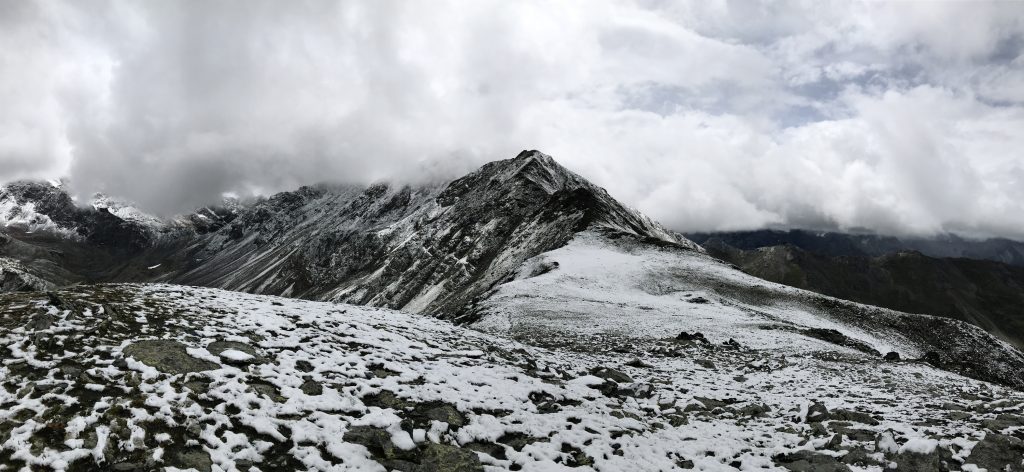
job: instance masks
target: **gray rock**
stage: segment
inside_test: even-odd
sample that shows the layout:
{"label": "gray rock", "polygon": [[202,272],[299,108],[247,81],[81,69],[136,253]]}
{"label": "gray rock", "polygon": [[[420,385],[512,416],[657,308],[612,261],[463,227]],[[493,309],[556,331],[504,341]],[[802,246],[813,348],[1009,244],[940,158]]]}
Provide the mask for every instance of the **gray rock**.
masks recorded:
{"label": "gray rock", "polygon": [[601,367],[592,369],[590,373],[595,376],[606,380],[610,380],[621,384],[632,383],[633,379],[628,375],[618,370],[607,367]]}
{"label": "gray rock", "polygon": [[841,458],[842,463],[864,467],[865,466],[875,466],[881,464],[873,458],[871,456],[867,450],[861,447],[856,447],[851,449],[846,455]]}
{"label": "gray rock", "polygon": [[880,423],[868,413],[867,413],[844,409],[837,409],[829,413],[829,417],[833,420],[854,422],[871,425],[877,425]]}
{"label": "gray rock", "polygon": [[192,468],[202,472],[211,472],[213,463],[208,453],[201,449],[188,449],[175,453],[171,458],[170,463],[179,468],[185,469]]}
{"label": "gray rock", "polygon": [[810,407],[809,407],[806,420],[809,423],[828,421],[831,417],[828,409],[822,404],[814,401]]}
{"label": "gray rock", "polygon": [[343,440],[347,442],[361,445],[365,447],[376,457],[387,459],[394,459],[397,455],[398,451],[391,441],[391,437],[389,433],[382,429],[369,426],[353,426],[344,433]]}
{"label": "gray rock", "polygon": [[937,453],[926,454],[910,453],[903,453],[895,457],[894,461],[897,465],[897,470],[905,470],[919,472],[942,472],[950,469],[942,467],[942,461]]}
{"label": "gray rock", "polygon": [[213,355],[218,356],[223,352],[227,350],[237,350],[253,356],[252,359],[241,361],[225,359],[225,362],[233,364],[257,364],[270,362],[265,356],[255,348],[245,343],[230,341],[214,341],[205,348]]}
{"label": "gray rock", "polygon": [[1024,441],[1014,437],[991,433],[987,433],[983,440],[976,444],[966,462],[991,471],[1024,472]]}
{"label": "gray rock", "polygon": [[147,365],[155,368],[162,372],[174,375],[218,369],[220,365],[209,361],[193,357],[186,352],[186,346],[177,341],[169,340],[146,340],[137,342],[126,347],[123,352],[125,356],[132,357]]}
{"label": "gray rock", "polygon": [[778,455],[773,458],[776,464],[791,471],[798,472],[850,472],[849,467],[842,463],[832,456],[811,451],[803,450],[788,454]]}
{"label": "gray rock", "polygon": [[423,452],[418,472],[483,472],[483,467],[479,460],[478,456],[473,451],[446,444],[435,444],[431,443]]}
{"label": "gray rock", "polygon": [[438,406],[428,408],[423,412],[423,416],[428,419],[431,420],[443,422],[455,427],[460,427],[465,425],[466,421],[463,415],[453,406],[447,404],[443,404]]}
{"label": "gray rock", "polygon": [[300,386],[300,390],[307,395],[321,395],[323,392],[323,388],[321,384],[312,380],[307,380]]}

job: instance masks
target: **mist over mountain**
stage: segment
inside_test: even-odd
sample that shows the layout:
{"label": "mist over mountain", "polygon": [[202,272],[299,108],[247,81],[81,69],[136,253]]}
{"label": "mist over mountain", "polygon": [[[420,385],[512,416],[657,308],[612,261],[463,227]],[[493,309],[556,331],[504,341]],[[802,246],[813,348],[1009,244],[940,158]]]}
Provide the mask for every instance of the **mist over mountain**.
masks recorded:
{"label": "mist over mountain", "polygon": [[166,217],[219,201],[222,195],[266,196],[319,182],[366,185],[379,180],[414,185],[452,180],[490,161],[529,148],[544,149],[578,173],[671,228],[682,231],[742,230],[773,226],[871,230],[881,234],[932,235],[945,233],[1024,239],[1024,203],[1022,60],[1024,6],[1017,2],[722,2],[683,4],[662,1],[508,2],[489,0],[469,7],[453,0],[431,5],[251,3],[113,3],[89,1],[4,2],[0,16],[0,49],[5,50],[0,88],[0,182],[69,178],[71,194],[86,202],[96,191],[134,201],[144,211]]}

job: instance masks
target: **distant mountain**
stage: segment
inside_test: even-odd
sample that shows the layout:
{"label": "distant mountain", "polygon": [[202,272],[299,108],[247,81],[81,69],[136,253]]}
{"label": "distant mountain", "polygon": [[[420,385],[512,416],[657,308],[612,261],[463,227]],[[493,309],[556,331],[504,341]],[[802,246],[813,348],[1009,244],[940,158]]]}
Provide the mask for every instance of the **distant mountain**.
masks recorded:
{"label": "distant mountain", "polygon": [[179,250],[183,242],[218,229],[233,219],[242,207],[232,202],[222,206],[210,207],[167,221],[148,215],[121,201],[102,195],[96,195],[89,205],[80,205],[74,201],[62,184],[57,182],[32,182],[21,181],[0,186],[0,256],[19,262],[19,269],[57,286],[115,280],[143,280],[147,274],[137,270],[137,262],[153,252],[168,254]]}
{"label": "distant mountain", "polygon": [[832,242],[824,249],[814,245],[807,249],[790,244],[770,246],[747,250],[736,248],[715,237],[702,242],[709,253],[736,266],[749,274],[768,280],[844,299],[911,313],[925,313],[963,320],[981,327],[1019,348],[1024,347],[1024,267],[986,260],[930,257],[915,251],[903,251],[879,256],[861,255],[828,255],[850,240],[836,236],[827,239]]}
{"label": "distant mountain", "polygon": [[917,251],[927,256],[939,258],[964,258],[995,261],[1024,267],[1024,242],[1001,238],[979,240],[967,239],[951,234],[944,234],[930,238],[900,237],[864,234],[853,234],[830,232],[819,232],[795,229],[791,230],[766,230],[704,233],[690,233],[685,236],[701,245],[711,240],[717,240],[736,248],[746,250],[783,245],[791,245],[809,252],[829,256],[882,256],[905,251]]}
{"label": "distant mountain", "polygon": [[106,206],[99,206],[91,208],[79,207],[62,187],[48,182],[16,182],[0,187],[0,223],[7,228],[29,234],[41,232],[83,240],[94,246],[123,252],[142,248],[152,244],[152,236],[147,228],[139,222],[112,214]]}

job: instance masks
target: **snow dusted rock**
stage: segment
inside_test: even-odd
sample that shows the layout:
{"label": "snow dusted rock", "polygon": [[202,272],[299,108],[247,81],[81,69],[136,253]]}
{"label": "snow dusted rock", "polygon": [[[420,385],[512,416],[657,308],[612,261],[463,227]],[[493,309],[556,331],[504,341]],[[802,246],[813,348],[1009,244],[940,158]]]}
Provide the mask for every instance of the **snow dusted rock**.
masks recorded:
{"label": "snow dusted rock", "polygon": [[38,277],[32,274],[18,261],[10,258],[0,257],[0,293],[23,291],[44,291],[54,288],[53,284]]}
{"label": "snow dusted rock", "polygon": [[[139,369],[151,376],[156,376],[160,373],[173,374],[184,374],[212,370],[218,368],[219,364],[194,357],[188,353],[186,345],[174,340],[160,339],[152,339],[135,342],[125,347],[123,351],[126,359],[131,359],[135,364],[130,364],[126,361],[125,366]],[[147,367],[139,365],[139,361]]]}
{"label": "snow dusted rock", "polygon": [[[640,343],[634,353],[538,349],[429,318],[381,309],[295,300],[169,285],[101,285],[76,287],[51,294],[11,294],[0,296],[0,343],[7,351],[0,375],[0,465],[15,469],[31,465],[34,470],[409,470],[414,471],[555,470],[570,467],[580,470],[877,470],[883,464],[937,464],[938,470],[971,470],[964,464],[1014,469],[1021,427],[990,423],[998,432],[982,426],[1002,415],[1020,415],[1024,409],[1024,394],[915,363],[889,363],[849,349],[837,357],[776,350],[737,350],[717,342],[680,344],[681,357],[663,357],[643,350],[652,343]],[[647,385],[650,395],[636,396],[602,391],[604,383]],[[804,420],[815,401],[826,407],[829,416],[811,424]],[[260,358],[261,362],[231,363],[232,352]],[[714,358],[720,370],[703,369],[695,359]],[[963,410],[948,410],[947,401],[955,399]],[[650,367],[631,367],[637,357]]]}
{"label": "snow dusted rock", "polygon": [[50,232],[72,238],[79,237],[74,220],[74,204],[61,185],[41,182],[14,182],[0,187],[0,227],[17,229],[28,233],[39,232]]}
{"label": "snow dusted rock", "polygon": [[[451,317],[462,315],[467,304],[503,281],[518,276],[523,261],[567,243],[574,233],[589,227],[606,227],[639,235],[659,244],[683,245],[697,251],[697,246],[667,231],[644,216],[619,204],[604,191],[557,164],[551,157],[536,151],[524,151],[517,158],[493,162],[466,176],[448,184],[413,188],[379,184],[366,188],[327,186],[308,187],[277,195],[243,212],[228,226],[199,239],[178,271],[164,275],[161,280],[257,293],[348,302]],[[534,270],[549,270],[541,264]]]}
{"label": "snow dusted rock", "polygon": [[968,462],[976,466],[987,470],[1008,471],[1018,472],[1024,470],[1024,441],[1016,437],[992,433],[988,433],[983,440],[974,446]]}
{"label": "snow dusted rock", "polygon": [[[31,234],[37,232],[67,239],[85,241],[94,246],[121,252],[140,249],[150,245],[153,237],[150,228],[133,219],[123,219],[111,212],[107,206],[100,204],[92,208],[78,207],[63,186],[45,182],[14,182],[0,187],[0,226]],[[128,211],[121,207],[117,207],[123,211]]]}

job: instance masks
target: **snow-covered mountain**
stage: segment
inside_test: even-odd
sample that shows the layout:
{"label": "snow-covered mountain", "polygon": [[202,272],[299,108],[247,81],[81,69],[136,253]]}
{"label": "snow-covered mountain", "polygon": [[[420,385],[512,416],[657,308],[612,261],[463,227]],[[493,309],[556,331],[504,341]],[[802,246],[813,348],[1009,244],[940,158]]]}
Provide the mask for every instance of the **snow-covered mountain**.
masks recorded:
{"label": "snow-covered mountain", "polygon": [[13,182],[0,187],[0,226],[10,232],[26,235],[37,234],[42,238],[51,237],[85,242],[93,246],[117,252],[140,249],[152,245],[156,232],[164,225],[157,218],[147,216],[131,207],[101,195],[88,208],[77,205],[60,182],[28,182]]}
{"label": "snow-covered mountain", "polygon": [[[513,275],[524,260],[563,245],[577,232],[590,227],[612,228],[662,243],[698,249],[696,245],[676,236],[639,213],[620,204],[602,190],[556,163],[551,157],[535,151],[525,151],[513,159],[494,162],[450,184],[418,188],[377,185],[366,188],[320,186],[279,194],[253,207],[226,226],[191,243],[183,260],[170,261],[159,280],[249,292],[365,304],[450,317],[458,316],[468,303]],[[149,266],[168,261],[150,260]]]}
{"label": "snow-covered mountain", "polygon": [[[310,186],[248,205],[206,209],[165,223],[148,220],[107,199],[85,210],[72,206],[54,190],[16,187],[10,196],[74,234],[13,231],[0,242],[0,251],[19,272],[56,286],[77,282],[157,282],[177,284],[82,285],[56,292],[13,294],[0,297],[0,340],[10,353],[1,368],[0,426],[0,465],[92,469],[327,470],[475,471],[480,470],[886,470],[1019,470],[1024,467],[1024,353],[970,324],[940,317],[914,315],[849,302],[753,278],[633,210],[540,152],[527,151],[446,184],[422,186]],[[143,242],[114,250],[101,244],[120,233],[104,232],[102,218],[114,218]]]}
{"label": "snow-covered mountain", "polygon": [[[538,151],[524,151],[514,158],[493,162],[451,183],[417,187],[378,184],[367,187],[319,185],[279,194],[248,206],[210,208],[164,223],[112,198],[98,197],[90,208],[77,208],[59,185],[15,183],[4,188],[19,204],[37,206],[41,214],[75,235],[70,245],[9,244],[8,257],[22,260],[21,272],[58,286],[70,282],[159,281],[253,293],[376,306],[433,315],[492,329],[499,319],[513,326],[538,318],[550,320],[571,312],[584,324],[607,315],[603,305],[617,306],[627,326],[639,319],[652,320],[665,313],[676,314],[690,306],[666,295],[693,292],[768,320],[786,319],[787,330],[806,337],[807,330],[837,330],[883,354],[891,350],[916,358],[931,352],[942,360],[944,367],[973,377],[1023,387],[1021,353],[963,323],[873,309],[755,279],[707,255],[699,246],[665,229]],[[543,259],[577,247],[595,261],[584,271],[547,287],[534,284],[551,278],[532,275],[558,272],[558,262]],[[670,305],[660,309],[640,300],[651,295]],[[602,288],[594,292],[569,290],[583,282]],[[734,329],[725,319],[714,321],[708,329]],[[632,263],[615,265],[624,251],[634,253]],[[124,240],[117,251],[103,252],[105,243]],[[646,294],[648,284],[667,293]],[[514,291],[521,286],[532,287],[524,293]],[[922,333],[919,324],[931,327]]]}

